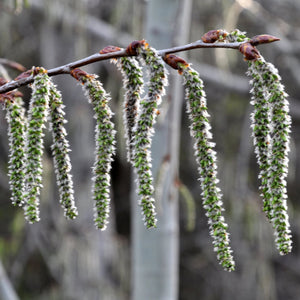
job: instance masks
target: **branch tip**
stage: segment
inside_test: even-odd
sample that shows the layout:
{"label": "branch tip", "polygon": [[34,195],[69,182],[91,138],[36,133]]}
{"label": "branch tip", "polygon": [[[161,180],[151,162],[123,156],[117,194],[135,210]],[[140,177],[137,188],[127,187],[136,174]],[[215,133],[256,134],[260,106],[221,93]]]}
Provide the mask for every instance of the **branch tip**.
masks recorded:
{"label": "branch tip", "polygon": [[263,35],[258,35],[251,38],[249,42],[252,46],[256,46],[262,44],[269,43],[273,42],[278,41],[281,39],[277,37],[265,34],[261,34]]}

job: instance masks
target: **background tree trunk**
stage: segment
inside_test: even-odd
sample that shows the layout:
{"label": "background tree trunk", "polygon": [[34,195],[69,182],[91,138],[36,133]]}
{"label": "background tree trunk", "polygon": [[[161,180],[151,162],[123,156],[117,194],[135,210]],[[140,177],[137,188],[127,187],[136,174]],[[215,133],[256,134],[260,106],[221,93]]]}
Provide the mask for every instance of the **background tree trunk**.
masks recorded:
{"label": "background tree trunk", "polygon": [[[138,200],[136,194],[132,195],[133,203],[132,207],[133,213],[132,244],[132,282],[133,300],[163,300],[175,300],[178,296],[179,248],[178,195],[175,183],[178,173],[180,126],[182,101],[183,97],[181,79],[173,70],[169,78],[169,98],[164,97],[160,117],[158,121],[152,147],[153,165],[152,169],[155,181],[159,183],[156,189],[157,216],[158,222],[157,228],[149,230],[145,228],[141,217],[140,208],[136,204]],[[147,8],[145,32],[144,36],[151,46],[158,48],[165,48],[186,42],[189,24],[192,1],[156,0],[148,2]]]}
{"label": "background tree trunk", "polygon": [[9,279],[8,278],[4,268],[1,259],[0,261],[0,299],[11,300],[19,300],[19,298],[16,293]]}

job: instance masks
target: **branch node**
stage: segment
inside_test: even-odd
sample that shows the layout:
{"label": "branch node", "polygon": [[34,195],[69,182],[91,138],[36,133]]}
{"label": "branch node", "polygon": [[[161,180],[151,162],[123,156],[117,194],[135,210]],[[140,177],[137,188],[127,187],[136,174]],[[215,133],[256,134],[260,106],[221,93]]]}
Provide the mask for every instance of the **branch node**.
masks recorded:
{"label": "branch node", "polygon": [[249,42],[244,42],[246,43],[242,43],[239,47],[239,51],[244,55],[244,60],[246,61],[259,59],[260,55],[257,49]]}
{"label": "branch node", "polygon": [[77,80],[82,82],[82,83],[86,81],[87,78],[94,78],[94,76],[89,74],[86,72],[78,68],[77,68],[70,70],[70,75],[76,79]]}
{"label": "branch node", "polygon": [[136,40],[131,43],[130,43],[126,49],[126,53],[131,56],[135,56],[139,53],[137,53],[137,49],[141,47],[143,44],[146,47],[148,47],[148,42],[147,44],[145,40],[141,40],[139,41]]}
{"label": "branch node", "polygon": [[182,74],[184,68],[189,66],[189,64],[183,59],[173,54],[168,54],[164,56],[163,59],[165,62],[167,64],[174,69],[179,71],[177,72],[180,74]]}
{"label": "branch node", "polygon": [[201,40],[205,43],[213,43],[217,41],[224,41],[224,39],[228,34],[227,32],[221,29],[217,30],[211,30],[204,34],[201,38]]}

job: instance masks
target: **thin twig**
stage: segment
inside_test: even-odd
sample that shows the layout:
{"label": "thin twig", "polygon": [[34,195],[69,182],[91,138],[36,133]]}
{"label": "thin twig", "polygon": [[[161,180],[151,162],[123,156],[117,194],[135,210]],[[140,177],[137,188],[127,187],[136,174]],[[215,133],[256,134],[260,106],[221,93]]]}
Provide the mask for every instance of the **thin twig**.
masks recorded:
{"label": "thin twig", "polygon": [[[48,75],[53,76],[61,74],[68,74],[72,69],[80,67],[91,64],[95,62],[115,58],[128,56],[125,49],[114,52],[102,54],[98,53],[92,55],[68,64],[51,69],[48,70]],[[159,50],[158,53],[161,56],[168,54],[200,48],[223,48],[238,49],[241,43],[205,43],[201,40],[185,45],[171,48]],[[28,76],[30,77],[20,79],[15,81],[11,81],[8,83],[0,87],[0,94],[13,90],[22,86],[27,85],[33,82],[33,76]]]}
{"label": "thin twig", "polygon": [[21,72],[23,72],[27,69],[24,66],[14,61],[8,60],[10,59],[0,58],[0,64],[5,65],[13,69],[15,69]]}

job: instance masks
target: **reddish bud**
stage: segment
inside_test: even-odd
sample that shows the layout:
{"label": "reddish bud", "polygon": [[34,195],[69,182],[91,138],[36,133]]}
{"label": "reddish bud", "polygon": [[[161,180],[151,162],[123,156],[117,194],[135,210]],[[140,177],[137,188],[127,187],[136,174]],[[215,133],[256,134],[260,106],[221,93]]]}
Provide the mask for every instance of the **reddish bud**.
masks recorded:
{"label": "reddish bud", "polygon": [[14,79],[15,81],[25,78],[30,77],[32,73],[32,70],[30,70],[32,69],[28,70],[20,74]]}
{"label": "reddish bud", "polygon": [[0,94],[0,103],[2,103],[6,101],[13,102],[14,102],[14,98],[17,97],[23,97],[23,94],[21,92],[17,91],[11,91],[6,93]]}
{"label": "reddish bud", "polygon": [[0,94],[0,103],[4,103],[6,100],[11,101],[13,100],[11,96],[9,95],[7,94],[9,93],[2,93],[4,94]]}
{"label": "reddish bud", "polygon": [[111,45],[107,46],[98,52],[101,54],[105,54],[119,51],[121,50],[121,48],[114,46]]}
{"label": "reddish bud", "polygon": [[2,77],[0,77],[0,86],[1,86],[7,83],[8,81]]}
{"label": "reddish bud", "polygon": [[239,50],[244,56],[244,60],[254,60],[260,57],[260,55],[258,51],[250,42],[245,42],[247,43],[244,43],[239,46]]}
{"label": "reddish bud", "polygon": [[13,91],[6,93],[13,97],[23,97],[23,93],[19,91]]}
{"label": "reddish bud", "polygon": [[168,65],[177,70],[181,75],[183,67],[186,67],[190,65],[183,59],[173,54],[168,54],[164,56],[164,60]]}
{"label": "reddish bud", "polygon": [[[23,97],[23,94],[21,92],[17,91],[11,91],[1,94],[0,95],[0,102],[2,103],[6,100],[13,102],[15,96],[16,97]],[[8,81],[2,77],[0,77],[0,86],[1,86],[7,83]]]}
{"label": "reddish bud", "polygon": [[89,78],[93,78],[94,76],[89,74],[82,70],[78,68],[77,68],[75,69],[74,69],[70,71],[70,75],[76,79],[76,80],[81,81],[86,81],[83,79]]}
{"label": "reddish bud", "polygon": [[210,31],[209,31],[202,36],[201,39],[204,43],[213,43],[220,39],[218,38],[221,36],[225,37],[228,34],[225,31],[221,30],[212,30]]}
{"label": "reddish bud", "polygon": [[31,75],[35,76],[40,73],[47,73],[47,70],[43,68],[39,67],[33,67],[33,68],[24,72],[20,74],[14,79],[15,81],[20,80],[24,78],[30,77]]}
{"label": "reddish bud", "polygon": [[252,44],[250,45],[256,46],[260,44],[275,42],[275,41],[279,41],[280,39],[276,37],[270,35],[264,34],[262,35],[258,35],[251,38],[249,42]]}
{"label": "reddish bud", "polygon": [[35,76],[39,74],[44,74],[48,72],[47,70],[41,67],[33,67],[31,71],[33,72],[31,73],[34,77]]}
{"label": "reddish bud", "polygon": [[83,77],[87,77],[88,75],[89,74],[84,71],[78,68],[77,68],[75,69],[74,69],[70,71],[70,75],[76,79],[76,80],[80,80],[82,76]]}
{"label": "reddish bud", "polygon": [[129,44],[127,48],[126,47],[126,52],[128,55],[132,55],[133,56],[137,55],[137,48],[141,47],[143,45],[147,46],[148,44],[144,41],[146,40],[142,40],[138,41],[136,40]]}

